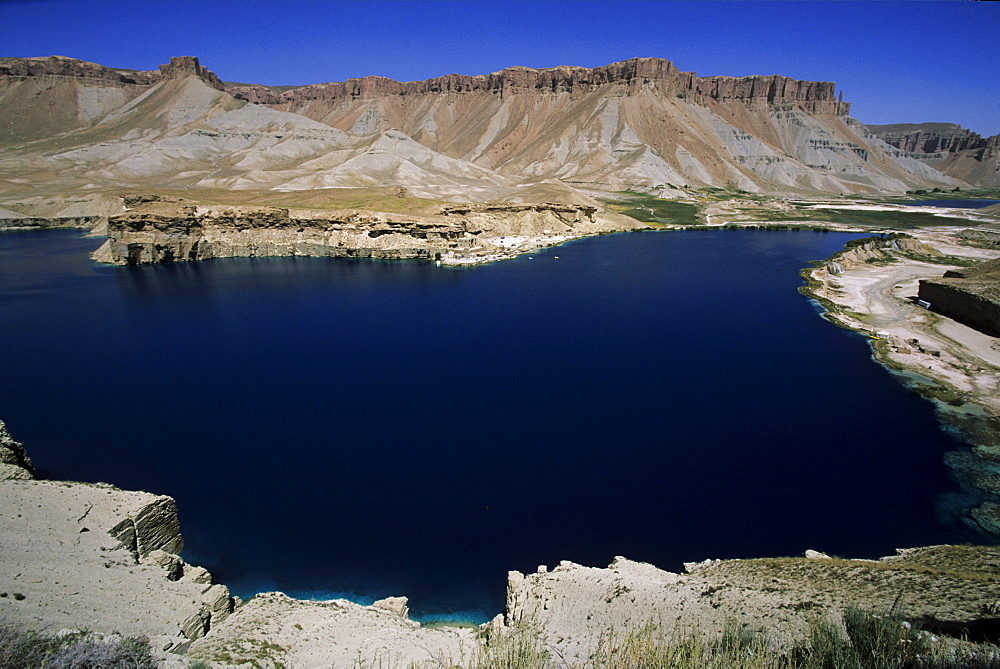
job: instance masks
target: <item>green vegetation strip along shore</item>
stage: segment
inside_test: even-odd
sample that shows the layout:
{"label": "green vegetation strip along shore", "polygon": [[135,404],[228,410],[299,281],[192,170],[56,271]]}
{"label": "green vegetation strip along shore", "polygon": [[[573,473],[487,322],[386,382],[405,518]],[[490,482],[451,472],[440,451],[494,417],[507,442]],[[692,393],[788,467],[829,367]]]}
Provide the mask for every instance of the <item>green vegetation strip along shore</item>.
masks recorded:
{"label": "green vegetation strip along shore", "polygon": [[[661,199],[647,193],[623,190],[617,198],[603,200],[612,210],[657,228],[680,226],[687,227],[705,225],[706,221],[702,208],[713,203],[731,203],[732,213],[738,220],[727,221],[723,227],[753,228],[760,227],[783,229],[823,229],[823,226],[846,226],[867,230],[894,229],[913,229],[925,226],[969,225],[969,221],[962,218],[940,216],[927,211],[897,209],[889,210],[870,210],[846,208],[863,204],[897,204],[919,200],[912,195],[894,201],[890,198],[874,199],[858,198],[844,202],[845,208],[829,207],[817,208],[809,201],[788,201],[783,208],[768,206],[768,197],[743,192],[718,189],[702,189],[690,192],[695,201]],[[936,193],[928,195],[923,199],[1000,199],[1000,191],[977,190],[957,193]]]}
{"label": "green vegetation strip along shore", "polygon": [[696,204],[674,200],[660,199],[648,194],[624,190],[622,199],[604,200],[612,210],[656,227],[662,227],[666,225],[699,225],[701,221],[698,216],[698,208]]}

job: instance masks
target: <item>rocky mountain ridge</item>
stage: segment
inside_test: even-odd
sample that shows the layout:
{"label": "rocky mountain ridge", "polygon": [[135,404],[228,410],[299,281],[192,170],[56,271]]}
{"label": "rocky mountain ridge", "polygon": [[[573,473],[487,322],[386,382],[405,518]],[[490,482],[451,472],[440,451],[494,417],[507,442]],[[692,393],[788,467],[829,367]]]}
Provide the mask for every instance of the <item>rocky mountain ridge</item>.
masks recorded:
{"label": "rocky mountain ridge", "polygon": [[886,125],[867,125],[868,129],[887,143],[908,152],[923,153],[954,152],[975,148],[980,148],[986,145],[986,140],[981,136],[956,124],[946,123],[903,123]]}
{"label": "rocky mountain ridge", "polygon": [[866,126],[872,133],[886,143],[908,153],[915,158],[925,161],[944,173],[981,187],[990,188],[1000,187],[1000,135],[985,137],[952,123],[904,123],[900,124]]}
{"label": "rocky mountain ridge", "polygon": [[851,104],[836,101],[834,82],[801,81],[779,75],[740,77],[715,76],[699,78],[694,72],[682,72],[668,60],[657,58],[635,58],[601,67],[591,68],[563,66],[542,69],[511,67],[486,75],[449,75],[422,81],[400,82],[384,77],[370,76],[338,82],[274,89],[270,87],[250,84],[226,84],[226,90],[236,98],[259,104],[276,105],[294,105],[313,100],[325,100],[333,104],[345,99],[372,98],[384,95],[421,95],[429,93],[465,93],[486,91],[500,95],[521,90],[529,90],[556,93],[585,92],[607,84],[617,85],[626,95],[645,88],[704,101],[709,99],[723,102],[738,101],[748,104],[772,104],[793,103],[810,112],[847,116]]}
{"label": "rocky mountain ridge", "polygon": [[24,78],[41,77],[69,77],[80,80],[88,80],[104,83],[127,85],[151,86],[163,80],[182,78],[189,75],[196,76],[210,86],[219,90],[224,90],[224,85],[214,73],[200,65],[198,58],[189,56],[171,57],[169,63],[160,65],[158,70],[144,71],[111,68],[98,64],[60,56],[28,58],[0,58],[0,77]]}

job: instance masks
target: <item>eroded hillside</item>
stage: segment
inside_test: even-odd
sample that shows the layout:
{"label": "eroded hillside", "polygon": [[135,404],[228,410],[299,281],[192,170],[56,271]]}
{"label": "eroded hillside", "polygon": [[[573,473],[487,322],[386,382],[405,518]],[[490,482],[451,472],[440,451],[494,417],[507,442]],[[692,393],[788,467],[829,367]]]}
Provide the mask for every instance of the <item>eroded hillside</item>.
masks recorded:
{"label": "eroded hillside", "polygon": [[983,188],[1000,188],[1000,134],[985,138],[978,134],[951,123],[902,123],[887,125],[872,125],[867,128],[887,143],[909,153],[912,157],[926,162],[945,174]]}
{"label": "eroded hillside", "polygon": [[510,68],[490,75],[445,77],[407,84],[377,77],[293,88],[236,84],[225,86],[193,57],[176,58],[156,71],[118,70],[67,58],[0,59],[0,196],[6,199],[41,189],[98,191],[125,186],[302,192],[325,188],[405,186],[416,197],[465,202],[551,202],[592,204],[589,194],[633,188],[731,187],[751,192],[831,193],[874,193],[963,184],[871,135],[864,126],[848,116],[849,104],[837,99],[834,83],[799,81],[783,77],[698,77],[660,59],[634,59],[600,68]]}

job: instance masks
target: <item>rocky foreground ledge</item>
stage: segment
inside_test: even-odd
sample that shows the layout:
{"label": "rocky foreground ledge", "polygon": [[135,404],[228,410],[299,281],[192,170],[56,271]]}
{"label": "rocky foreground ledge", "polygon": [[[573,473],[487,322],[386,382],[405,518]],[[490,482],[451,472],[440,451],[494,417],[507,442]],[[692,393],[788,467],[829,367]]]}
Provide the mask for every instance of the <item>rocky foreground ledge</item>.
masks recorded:
{"label": "rocky foreground ledge", "polygon": [[65,629],[148,636],[163,666],[183,667],[197,661],[225,667],[251,663],[260,666],[472,666],[495,645],[527,629],[546,650],[553,666],[594,666],[596,653],[613,638],[653,625],[662,636],[694,633],[713,639],[732,621],[768,631],[779,649],[805,634],[811,621],[834,617],[850,606],[878,612],[897,611],[944,634],[996,641],[1000,638],[1000,547],[942,546],[909,549],[879,560],[842,560],[809,550],[803,558],[707,561],[687,565],[684,575],[618,557],[608,568],[590,568],[568,562],[527,575],[513,571],[508,574],[506,611],[480,629],[450,627],[426,628],[408,619],[406,597],[388,598],[366,607],[345,600],[303,601],[269,592],[239,603],[203,569],[187,564],[177,554],[182,546],[175,504],[172,498],[100,484],[36,480],[27,453],[0,425],[0,620],[53,633]]}

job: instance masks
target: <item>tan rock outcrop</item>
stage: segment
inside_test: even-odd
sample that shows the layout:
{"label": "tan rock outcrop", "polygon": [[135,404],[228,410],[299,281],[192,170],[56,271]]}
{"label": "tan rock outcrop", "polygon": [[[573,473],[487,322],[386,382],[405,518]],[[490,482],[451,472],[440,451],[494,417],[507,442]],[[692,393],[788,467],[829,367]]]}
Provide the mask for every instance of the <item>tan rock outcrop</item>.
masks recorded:
{"label": "tan rock outcrop", "polygon": [[108,84],[138,84],[147,85],[153,82],[152,73],[113,69],[97,64],[66,57],[53,55],[48,57],[19,58],[13,57],[0,58],[0,77],[15,77],[19,78],[36,77],[71,77],[75,79]]}
{"label": "tan rock outcrop", "polygon": [[958,270],[948,270],[941,279],[919,281],[918,297],[930,304],[931,309],[994,337],[1000,337],[1000,258]]}
{"label": "tan rock outcrop", "polygon": [[10,217],[0,216],[0,229],[24,229],[47,228],[71,228],[92,229],[106,222],[106,217],[100,216],[43,217],[30,217],[26,216]]}
{"label": "tan rock outcrop", "polygon": [[169,63],[160,65],[159,70],[149,71],[140,71],[109,68],[98,64],[60,56],[21,58],[10,57],[0,58],[0,78],[5,77],[27,78],[32,77],[68,77],[93,83],[120,85],[135,84],[149,86],[165,79],[196,76],[218,90],[224,90],[222,82],[214,73],[200,65],[198,58],[189,56],[171,57]]}
{"label": "tan rock outcrop", "polygon": [[342,599],[327,601],[304,601],[292,599],[281,593],[274,592],[260,594],[252,598],[222,624],[191,646],[188,657],[226,665],[255,663],[259,666],[326,667],[372,666],[376,667],[441,666],[471,666],[481,646],[474,629],[468,628],[427,628],[379,605],[366,607]]}
{"label": "tan rock outcrop", "polygon": [[177,554],[183,547],[174,499],[143,492],[124,491],[109,485],[58,481],[34,480],[30,460],[19,443],[13,441],[0,421],[0,474],[18,470],[0,481],[0,619],[31,628],[88,630],[104,634],[119,633],[154,637],[154,651],[182,647],[224,620],[234,608],[227,587],[212,584],[206,570],[188,565]]}
{"label": "tan rock outcrop", "polygon": [[194,76],[200,79],[213,88],[221,91],[225,89],[223,83],[214,73],[200,65],[199,58],[188,56],[171,57],[169,63],[160,65],[159,70],[163,79],[177,79],[189,76]]}
{"label": "tan rock outcrop", "polygon": [[35,471],[32,463],[22,445],[11,438],[4,423],[0,420],[0,480],[13,479],[34,479]]}
{"label": "tan rock outcrop", "polygon": [[388,597],[374,602],[372,606],[395,614],[404,619],[408,618],[408,597]]}
{"label": "tan rock outcrop", "polygon": [[128,511],[122,520],[107,531],[120,541],[120,545],[132,552],[138,563],[154,552],[179,553],[183,547],[176,507],[174,500],[166,496],[157,496],[149,500],[133,513]]}
{"label": "tan rock outcrop", "polygon": [[[596,208],[584,205],[494,205],[446,207],[438,216],[409,216],[352,210],[331,212],[297,211],[274,207],[200,207],[180,203],[136,202],[136,209],[108,220],[106,242],[94,255],[95,260],[116,264],[131,264],[188,261],[219,257],[307,256],[333,257],[410,258],[455,262],[495,260],[575,237],[645,227],[632,219],[598,212]],[[503,237],[518,234],[518,244],[510,244]]]}
{"label": "tan rock outcrop", "polygon": [[225,586],[174,578],[187,568],[176,553],[182,545],[173,499],[142,492],[123,491],[108,485],[53,481],[7,480],[0,483],[0,593],[18,592],[23,598],[0,597],[0,617],[31,627],[86,629],[102,633],[117,632],[155,637],[155,648],[173,648],[199,637],[227,617],[234,605]]}
{"label": "tan rock outcrop", "polygon": [[942,546],[899,551],[898,555],[877,560],[789,558],[707,561],[686,574],[676,574],[618,556],[605,570],[564,562],[554,569],[531,574],[509,573],[504,626],[491,632],[502,635],[504,630],[529,629],[541,634],[547,647],[572,667],[592,662],[599,646],[652,625],[658,638],[696,633],[708,639],[718,638],[727,623],[745,624],[751,629],[766,629],[780,649],[804,637],[811,620],[836,618],[848,606],[886,613],[893,609],[914,621],[960,621],[959,627],[989,617],[1000,600],[1000,578],[996,571],[996,548]]}
{"label": "tan rock outcrop", "polygon": [[930,256],[939,256],[940,252],[935,249],[904,233],[892,233],[892,234],[853,240],[846,245],[844,249],[827,259],[824,266],[827,272],[832,275],[840,274],[854,267],[878,261],[892,260],[895,253]]}

